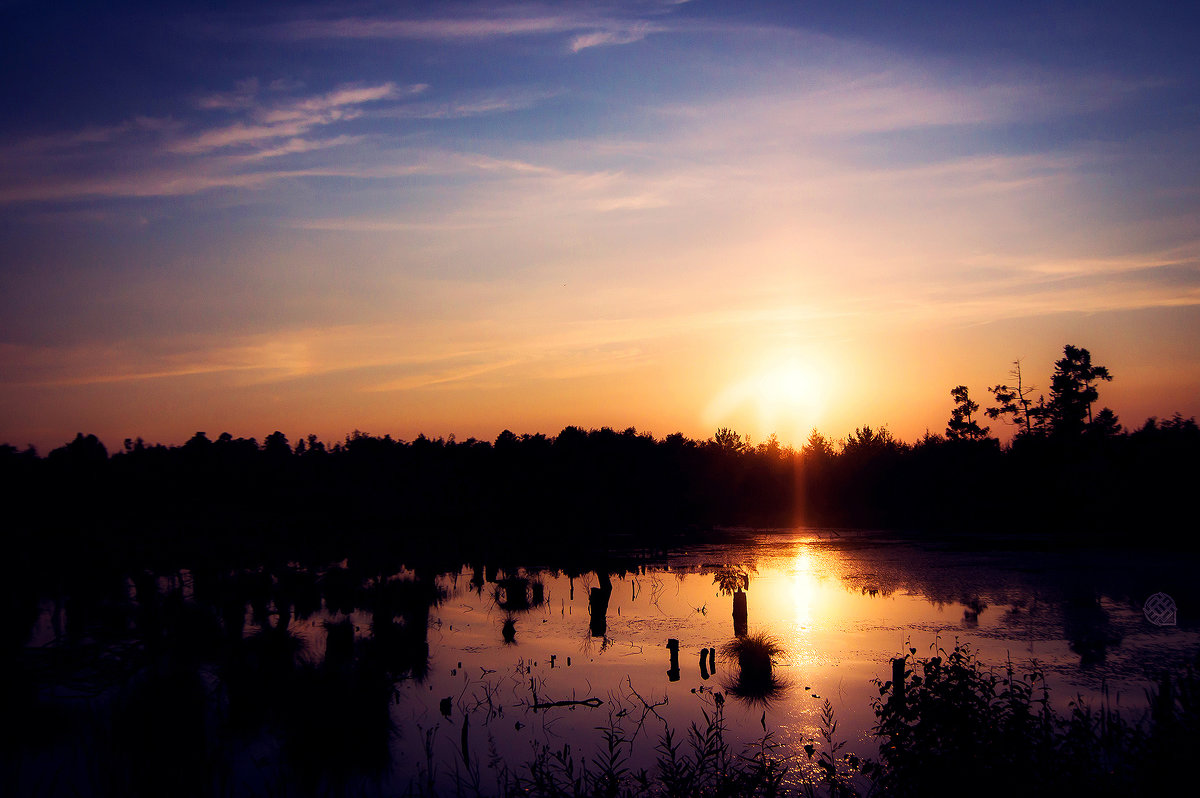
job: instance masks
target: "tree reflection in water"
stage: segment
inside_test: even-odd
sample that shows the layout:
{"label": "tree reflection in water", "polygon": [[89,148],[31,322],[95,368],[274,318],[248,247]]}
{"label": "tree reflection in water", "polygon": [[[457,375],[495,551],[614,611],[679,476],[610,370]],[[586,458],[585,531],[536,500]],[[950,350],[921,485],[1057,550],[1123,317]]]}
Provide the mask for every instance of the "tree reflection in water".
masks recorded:
{"label": "tree reflection in water", "polygon": [[[664,563],[576,560],[565,570],[509,569],[476,558],[464,569],[452,563],[414,569],[378,556],[309,568],[297,561],[240,568],[81,570],[37,583],[62,586],[40,594],[17,572],[4,587],[12,621],[3,641],[17,663],[17,674],[0,687],[6,726],[4,769],[18,774],[7,793],[178,794],[233,792],[296,794],[403,793],[427,738],[446,778],[450,764],[484,768],[494,740],[500,758],[520,756],[528,743],[561,738],[580,753],[603,710],[583,702],[602,701],[631,718],[659,714],[686,730],[697,703],[721,696],[738,733],[767,731],[766,705],[780,701],[789,713],[817,703],[779,677],[785,664],[804,667],[804,684],[831,691],[830,653],[841,655],[848,629],[869,656],[879,634],[896,636],[947,623],[957,633],[984,641],[1061,642],[1055,676],[1087,666],[1088,678],[1104,677],[1128,660],[1141,610],[1131,619],[1124,592],[1082,580],[1078,587],[1051,568],[1045,553],[1013,559],[1023,568],[989,569],[978,554],[838,543],[827,546],[781,535],[782,542],[701,551]],[[776,633],[775,640],[736,625],[719,667],[696,652],[728,635],[727,622],[702,609],[714,592],[745,596],[754,573],[757,629]],[[532,679],[545,708],[534,717],[512,711],[528,698]],[[630,677],[647,698],[621,697],[612,687]],[[680,656],[664,677],[666,640],[677,640]],[[575,603],[568,601],[573,580],[592,573]],[[863,690],[846,678],[847,704],[859,700]],[[435,702],[451,697],[453,729]],[[516,651],[501,646],[504,637],[522,643]],[[583,638],[585,657],[567,648]],[[1162,585],[1184,599],[1180,582]],[[1114,573],[1136,577],[1143,571],[1123,567]],[[504,667],[520,654],[521,672]],[[63,750],[83,751],[72,765]],[[465,735],[476,737],[467,757]],[[41,638],[27,645],[35,625]]]}
{"label": "tree reflection in water", "polygon": [[[432,578],[374,578],[342,564],[317,572],[294,564],[275,568],[154,572],[142,569],[125,576],[102,576],[102,570],[65,581],[71,591],[55,605],[52,643],[39,650],[21,648],[16,677],[8,681],[0,697],[10,730],[23,727],[36,733],[6,740],[8,755],[25,764],[13,771],[17,793],[49,789],[46,772],[39,772],[39,758],[65,744],[87,753],[75,766],[55,763],[54,783],[69,792],[140,795],[202,795],[222,792],[221,785],[255,783],[272,790],[291,783],[336,791],[352,779],[380,776],[390,763],[394,730],[390,710],[399,680],[425,678],[429,667],[428,627],[431,610],[444,596]],[[30,611],[23,625],[8,624],[7,643],[26,643],[38,618]],[[322,625],[303,624],[324,606],[332,617]],[[311,630],[323,630],[324,656],[320,656]],[[361,613],[370,613],[370,624],[355,624]],[[23,594],[37,607],[35,591]]]}

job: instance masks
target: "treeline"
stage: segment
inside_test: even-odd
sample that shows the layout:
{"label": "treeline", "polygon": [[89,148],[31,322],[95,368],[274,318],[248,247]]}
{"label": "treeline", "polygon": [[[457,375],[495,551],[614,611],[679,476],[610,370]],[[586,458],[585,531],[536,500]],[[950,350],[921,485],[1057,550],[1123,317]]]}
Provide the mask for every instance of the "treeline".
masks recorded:
{"label": "treeline", "polygon": [[[733,430],[722,429],[706,441],[673,434],[660,439],[629,429],[567,427],[556,435],[501,433],[495,441],[418,438],[408,441],[356,432],[331,445],[311,436],[293,443],[278,431],[262,440],[198,433],[181,446],[148,445],[138,439],[112,455],[95,436],[82,434],[43,458],[33,451],[0,446],[0,477],[9,495],[7,510],[17,529],[66,531],[80,537],[119,529],[149,544],[208,546],[222,540],[270,546],[286,541],[318,547],[357,537],[403,541],[405,546],[437,546],[465,540],[515,545],[605,548],[630,542],[654,545],[679,532],[725,526],[847,526],[960,532],[1041,533],[1088,539],[1108,535],[1164,539],[1186,532],[1170,523],[1192,509],[1191,494],[1200,474],[1200,429],[1193,418],[1152,419],[1127,432],[1108,408],[1093,414],[1097,383],[1111,378],[1105,368],[1092,365],[1087,350],[1067,346],[1052,379],[1049,397],[1034,400],[1016,365],[1014,384],[991,387],[996,404],[982,413],[963,385],[951,391],[955,404],[945,435],[929,434],[910,444],[884,430],[864,426],[837,442],[815,431],[799,450],[781,445],[773,438],[754,446]],[[1016,436],[1004,446],[979,421],[985,416],[1016,424]]]}

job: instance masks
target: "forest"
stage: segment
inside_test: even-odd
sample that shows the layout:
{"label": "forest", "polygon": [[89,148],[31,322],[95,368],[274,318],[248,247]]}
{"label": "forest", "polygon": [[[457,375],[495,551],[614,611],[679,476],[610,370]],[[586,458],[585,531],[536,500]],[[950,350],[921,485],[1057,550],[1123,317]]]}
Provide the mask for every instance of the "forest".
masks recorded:
{"label": "forest", "polygon": [[[261,440],[198,432],[180,447],[129,440],[113,454],[95,436],[82,434],[43,457],[31,448],[0,447],[0,468],[10,531],[38,549],[40,540],[86,552],[108,541],[155,551],[295,551],[334,556],[344,547],[394,545],[406,550],[468,544],[530,550],[604,550],[635,546],[666,546],[682,535],[701,536],[728,527],[853,527],[953,535],[1032,536],[1072,543],[1138,540],[1190,546],[1191,536],[1175,522],[1190,510],[1189,492],[1200,477],[1200,430],[1194,418],[1150,419],[1128,431],[1109,407],[1098,407],[1099,386],[1113,378],[1105,367],[1093,365],[1088,350],[1067,345],[1051,376],[1049,395],[1035,398],[1016,362],[1010,383],[989,387],[990,406],[982,408],[961,384],[950,391],[953,407],[944,435],[928,433],[910,444],[884,429],[861,426],[839,441],[814,430],[802,448],[783,446],[773,437],[755,444],[726,427],[704,441],[676,433],[660,438],[632,429],[566,427],[555,435],[502,433],[493,441],[419,437],[407,441],[355,431],[332,445],[312,436],[293,442],[277,430]],[[1004,445],[985,422],[1014,433]]]}

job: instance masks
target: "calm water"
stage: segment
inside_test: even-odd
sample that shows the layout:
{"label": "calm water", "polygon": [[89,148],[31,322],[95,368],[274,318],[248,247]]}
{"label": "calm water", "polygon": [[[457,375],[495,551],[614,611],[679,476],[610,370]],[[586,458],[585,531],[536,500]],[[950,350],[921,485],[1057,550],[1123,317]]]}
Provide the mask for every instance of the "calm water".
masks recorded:
{"label": "calm water", "polygon": [[[662,558],[622,562],[623,574],[569,573],[532,564],[509,570],[480,566],[440,574],[407,570],[374,575],[341,566],[244,574],[141,574],[89,596],[86,611],[68,595],[43,597],[25,653],[41,700],[58,708],[71,727],[26,752],[13,784],[50,795],[91,783],[128,746],[171,737],[175,725],[190,726],[181,743],[162,743],[168,753],[186,745],[204,749],[202,768],[231,792],[286,791],[298,777],[366,792],[474,785],[493,790],[499,767],[518,767],[543,745],[581,759],[597,755],[603,726],[621,730],[633,768],[651,767],[664,723],[682,730],[720,705],[733,741],[753,741],[766,733],[796,749],[820,734],[820,708],[831,701],[847,750],[871,755],[873,678],[890,679],[889,660],[914,647],[919,655],[966,641],[990,664],[1039,662],[1061,707],[1080,694],[1096,702],[1103,694],[1134,718],[1143,712],[1150,677],[1200,650],[1200,633],[1189,623],[1195,558],[1133,553],[969,553],[886,539],[799,532],[755,536],[741,543],[698,547]],[[738,632],[765,633],[777,640],[776,687],[767,697],[739,690],[737,661],[722,652]],[[1145,597],[1161,590],[1172,594],[1180,604],[1180,626],[1156,627],[1141,612]],[[733,616],[738,586],[745,586],[746,629]],[[60,659],[49,677],[42,672],[56,650]],[[715,674],[700,657],[715,648]],[[93,659],[66,656],[72,650],[89,650]],[[677,670],[667,641],[678,640]],[[95,673],[106,655],[111,674]]]}

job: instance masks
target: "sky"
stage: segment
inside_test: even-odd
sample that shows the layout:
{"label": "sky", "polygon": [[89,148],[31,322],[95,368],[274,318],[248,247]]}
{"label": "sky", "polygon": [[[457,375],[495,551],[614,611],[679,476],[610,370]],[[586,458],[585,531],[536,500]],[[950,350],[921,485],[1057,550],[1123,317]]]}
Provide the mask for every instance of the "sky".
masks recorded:
{"label": "sky", "polygon": [[442,3],[68,4],[0,2],[0,441],[46,451],[85,431],[117,449],[127,437],[178,445],[197,431],[261,438],[274,430],[338,441],[349,432],[493,439],[502,429],[553,434],[570,424],[707,438],[719,427],[799,445],[814,428],[837,440],[865,423],[909,439],[945,429],[954,385],[966,384],[981,405],[1019,359],[1026,382],[1044,392],[1065,343],[1084,347],[1116,377],[1100,394],[1128,427],[1153,416],[1200,415],[1200,9],[1189,3],[779,2]]}

